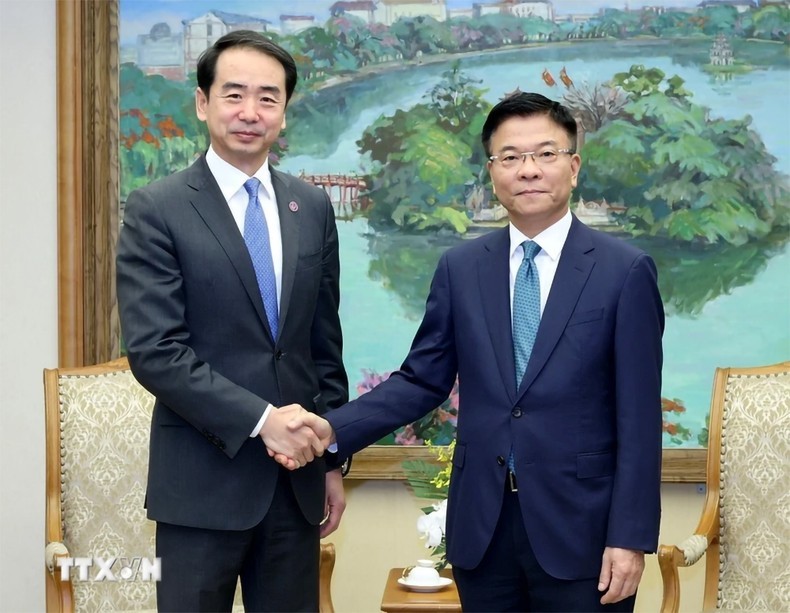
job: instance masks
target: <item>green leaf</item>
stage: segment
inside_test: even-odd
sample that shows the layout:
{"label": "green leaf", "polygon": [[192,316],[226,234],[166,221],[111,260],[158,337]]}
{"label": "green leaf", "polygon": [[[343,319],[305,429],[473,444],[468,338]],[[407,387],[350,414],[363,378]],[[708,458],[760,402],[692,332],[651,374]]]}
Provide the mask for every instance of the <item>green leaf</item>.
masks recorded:
{"label": "green leaf", "polygon": [[[435,463],[430,463],[423,460],[409,460],[403,462],[402,465],[409,486],[417,498],[436,501],[446,498],[446,493],[437,488],[433,485],[432,480],[441,470],[442,467]],[[428,512],[433,511],[431,507]]]}

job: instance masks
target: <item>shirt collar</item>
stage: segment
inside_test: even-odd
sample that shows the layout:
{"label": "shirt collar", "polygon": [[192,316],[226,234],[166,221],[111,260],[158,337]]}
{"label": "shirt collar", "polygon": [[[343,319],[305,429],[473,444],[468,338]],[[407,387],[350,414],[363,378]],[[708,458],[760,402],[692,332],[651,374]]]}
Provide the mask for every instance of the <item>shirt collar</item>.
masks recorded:
{"label": "shirt collar", "polygon": [[[243,189],[244,184],[250,177],[243,172],[220,157],[211,145],[206,154],[206,162],[220,189],[227,202],[240,190]],[[274,191],[267,157],[262,166],[252,175],[259,179],[268,196],[274,200]]]}
{"label": "shirt collar", "polygon": [[532,239],[521,233],[511,222],[509,226],[510,245],[509,254],[512,259],[516,249],[526,240],[533,240],[539,244],[544,252],[554,261],[559,258],[563,247],[568,235],[572,221],[572,215],[569,208],[562,218],[541,232]]}

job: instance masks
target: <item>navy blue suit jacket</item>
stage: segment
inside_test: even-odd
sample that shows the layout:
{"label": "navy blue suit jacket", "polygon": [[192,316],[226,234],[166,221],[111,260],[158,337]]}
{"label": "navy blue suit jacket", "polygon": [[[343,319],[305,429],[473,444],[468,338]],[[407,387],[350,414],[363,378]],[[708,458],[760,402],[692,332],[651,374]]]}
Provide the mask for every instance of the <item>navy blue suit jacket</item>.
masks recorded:
{"label": "navy blue suit jacket", "polygon": [[452,248],[441,257],[431,287],[424,317],[402,368],[375,389],[327,416],[335,430],[340,451],[347,454],[369,445],[397,427],[418,418],[445,400],[458,374],[460,398],[458,428],[448,504],[447,529],[448,559],[453,565],[471,570],[480,562],[491,539],[502,504],[506,471],[503,460],[513,447],[519,486],[518,496],[529,540],[544,570],[559,579],[597,578],[605,545],[653,552],[657,545],[660,514],[662,337],[664,318],[653,259],[627,243],[586,227],[574,217],[559,263],[524,379],[517,390],[512,343],[509,285],[509,237],[507,227]]}

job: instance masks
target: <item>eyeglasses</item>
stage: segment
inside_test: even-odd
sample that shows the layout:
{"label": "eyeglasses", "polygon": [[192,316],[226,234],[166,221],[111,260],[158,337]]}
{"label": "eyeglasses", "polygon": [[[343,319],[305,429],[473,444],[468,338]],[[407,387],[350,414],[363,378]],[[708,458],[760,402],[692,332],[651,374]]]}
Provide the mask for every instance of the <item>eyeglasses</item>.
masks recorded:
{"label": "eyeglasses", "polygon": [[538,151],[518,153],[513,152],[505,153],[501,155],[493,155],[489,157],[490,161],[496,163],[501,167],[507,169],[513,169],[522,165],[530,157],[535,164],[539,166],[545,166],[550,165],[556,162],[560,154],[575,154],[575,149],[561,149],[545,148]]}

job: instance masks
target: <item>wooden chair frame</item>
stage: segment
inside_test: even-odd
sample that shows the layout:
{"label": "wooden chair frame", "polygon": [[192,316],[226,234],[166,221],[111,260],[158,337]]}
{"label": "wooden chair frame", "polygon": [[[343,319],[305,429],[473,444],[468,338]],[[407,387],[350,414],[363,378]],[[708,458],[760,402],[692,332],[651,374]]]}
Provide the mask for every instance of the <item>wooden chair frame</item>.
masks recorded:
{"label": "wooden chair frame", "polygon": [[[741,368],[717,368],[715,372],[710,413],[706,476],[707,491],[701,517],[692,536],[679,545],[659,545],[658,560],[663,582],[663,600],[660,613],[678,613],[680,606],[680,585],[678,568],[694,565],[701,557],[702,553],[706,553],[703,611],[712,611],[716,609],[718,591],[720,542],[721,447],[723,413],[728,380],[731,375],[769,375],[787,371],[790,367],[790,361],[768,366]],[[702,537],[705,541],[705,549],[701,550]]]}
{"label": "wooden chair frame", "polygon": [[44,376],[46,449],[46,490],[45,513],[46,581],[46,606],[49,613],[58,613],[74,611],[75,605],[72,585],[70,581],[62,581],[56,562],[58,557],[70,557],[69,553],[63,542],[63,533],[61,499],[61,442],[60,419],[59,382],[60,376],[99,375],[127,370],[129,366],[126,357],[95,366],[53,369],[44,369]]}
{"label": "wooden chair frame", "polygon": [[[94,366],[52,369],[44,369],[46,451],[46,496],[45,507],[46,609],[48,613],[63,613],[75,611],[73,587],[70,581],[63,581],[57,563],[58,557],[71,557],[63,541],[63,532],[61,498],[61,443],[59,386],[60,378],[66,376],[92,376],[124,371],[129,369],[128,359],[122,358]],[[335,562],[335,546],[331,543],[322,543],[320,553],[319,582],[319,613],[334,613],[331,592],[331,580]]]}

